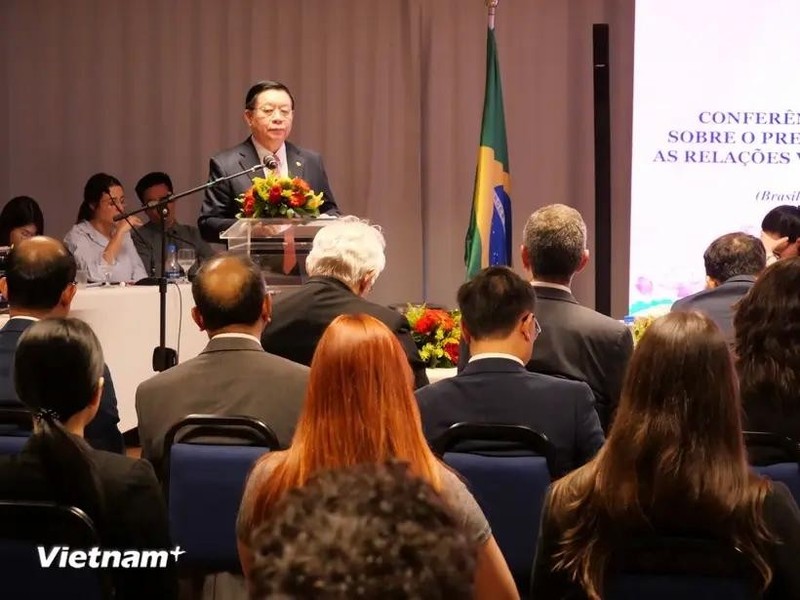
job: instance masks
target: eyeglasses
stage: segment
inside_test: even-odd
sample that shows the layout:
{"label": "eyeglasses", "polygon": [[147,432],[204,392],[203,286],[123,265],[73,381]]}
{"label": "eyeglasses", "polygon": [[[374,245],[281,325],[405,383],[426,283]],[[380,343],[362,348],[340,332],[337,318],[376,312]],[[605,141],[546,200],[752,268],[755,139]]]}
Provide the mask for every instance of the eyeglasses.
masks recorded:
{"label": "eyeglasses", "polygon": [[114,207],[119,206],[124,206],[126,201],[124,196],[123,196],[116,198],[112,196],[109,196],[109,201],[108,199],[107,205]]}
{"label": "eyeglasses", "polygon": [[542,330],[537,318],[531,313],[529,313],[522,318],[523,321],[531,317],[534,325],[534,339],[538,338],[542,331]]}
{"label": "eyeglasses", "polygon": [[256,108],[256,110],[262,115],[268,117],[273,115],[277,113],[283,118],[287,118],[291,116],[293,111],[292,107],[283,106],[277,107],[265,106]]}

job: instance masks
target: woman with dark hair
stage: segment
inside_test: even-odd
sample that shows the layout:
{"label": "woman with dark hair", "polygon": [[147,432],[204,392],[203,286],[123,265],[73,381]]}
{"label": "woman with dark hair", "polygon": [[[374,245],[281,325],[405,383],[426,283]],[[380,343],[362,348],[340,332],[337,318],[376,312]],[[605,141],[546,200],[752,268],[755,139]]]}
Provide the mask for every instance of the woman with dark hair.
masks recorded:
{"label": "woman with dark hair", "polygon": [[237,527],[240,558],[245,575],[249,574],[253,561],[252,534],[289,490],[302,486],[315,474],[327,469],[366,464],[380,464],[394,458],[408,464],[410,473],[429,483],[442,496],[466,531],[471,541],[478,546],[473,597],[494,599],[519,598],[514,581],[481,510],[460,479],[437,459],[427,445],[421,427],[419,411],[413,393],[413,377],[404,350],[391,330],[375,318],[365,315],[343,315],[336,318],[327,328],[321,338],[312,361],[305,403],[290,448],[280,452],[270,452],[257,462],[248,479],[240,510]]}
{"label": "woman with dark hair", "polygon": [[617,545],[631,539],[655,535],[712,539],[739,549],[757,573],[768,598],[800,598],[800,511],[785,485],[762,479],[748,468],[742,432],[735,374],[728,346],[714,323],[706,316],[696,312],[674,312],[657,320],[646,330],[633,355],[626,374],[617,415],[606,444],[592,461],[552,485],[546,499],[540,538],[534,565],[531,594],[535,598],[603,598],[604,579]]}
{"label": "woman with dark hair", "polygon": [[104,173],[98,173],[89,178],[84,189],[84,199],[79,209],[76,223],[65,236],[64,243],[75,257],[79,268],[87,271],[89,279],[93,281],[116,282],[134,282],[147,277],[147,273],[131,238],[131,226],[139,227],[143,222],[134,215],[125,220],[114,221],[114,217],[124,211],[125,203],[124,191],[119,180],[112,176]]}
{"label": "woman with dark hair", "polygon": [[44,234],[44,219],[42,211],[38,204],[33,198],[26,196],[18,196],[11,199],[0,212],[0,246],[13,246],[25,239]]}
{"label": "woman with dark hair", "polygon": [[[739,301],[734,318],[736,365],[739,378],[746,430],[773,432],[800,442],[800,258],[795,257],[779,261],[765,270],[745,297]],[[756,464],[767,464],[775,458],[768,449],[752,448],[750,460]]]}
{"label": "woman with dark hair", "polygon": [[761,239],[767,252],[767,265],[781,259],[797,256],[800,252],[800,207],[792,205],[782,205],[774,208],[767,213],[762,221],[762,230]]}
{"label": "woman with dark hair", "polygon": [[[103,547],[120,550],[170,550],[166,509],[153,468],[145,461],[93,449],[83,439],[84,429],[97,413],[104,383],[103,377],[104,361],[99,341],[89,326],[78,319],[60,318],[39,321],[30,326],[20,338],[15,355],[13,374],[17,395],[34,415],[34,433],[18,456],[0,457],[0,500],[52,501],[81,509],[91,518],[97,530]],[[178,590],[174,565],[166,568],[136,569],[116,568],[112,572],[118,598],[173,598]]]}

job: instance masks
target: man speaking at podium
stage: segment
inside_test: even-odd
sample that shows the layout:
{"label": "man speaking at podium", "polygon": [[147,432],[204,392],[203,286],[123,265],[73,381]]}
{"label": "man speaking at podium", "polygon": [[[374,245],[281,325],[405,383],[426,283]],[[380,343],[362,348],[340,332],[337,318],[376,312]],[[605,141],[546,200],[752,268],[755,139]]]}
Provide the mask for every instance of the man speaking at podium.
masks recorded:
{"label": "man speaking at podium", "polygon": [[[277,162],[275,169],[280,175],[303,178],[315,193],[323,193],[323,203],[320,207],[320,213],[338,215],[338,209],[331,191],[321,157],[318,153],[298,147],[286,141],[291,131],[294,113],[294,98],[284,84],[273,81],[262,81],[252,86],[246,95],[244,118],[251,131],[251,136],[242,143],[211,158],[209,179],[217,179],[265,163],[265,159],[275,158]],[[219,242],[219,234],[233,225],[240,207],[235,199],[252,186],[252,177],[264,177],[270,171],[265,166],[264,173],[260,170],[222,182],[207,189],[198,220],[198,227],[203,238],[209,242]]]}

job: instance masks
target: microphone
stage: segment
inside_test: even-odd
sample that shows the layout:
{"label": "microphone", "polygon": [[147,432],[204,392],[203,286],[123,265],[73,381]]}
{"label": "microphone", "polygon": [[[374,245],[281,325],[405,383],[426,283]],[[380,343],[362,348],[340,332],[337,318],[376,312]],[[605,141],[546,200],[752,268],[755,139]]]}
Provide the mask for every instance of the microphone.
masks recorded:
{"label": "microphone", "polygon": [[272,171],[276,170],[278,167],[278,162],[277,158],[272,154],[268,154],[264,157],[263,161],[263,166]]}

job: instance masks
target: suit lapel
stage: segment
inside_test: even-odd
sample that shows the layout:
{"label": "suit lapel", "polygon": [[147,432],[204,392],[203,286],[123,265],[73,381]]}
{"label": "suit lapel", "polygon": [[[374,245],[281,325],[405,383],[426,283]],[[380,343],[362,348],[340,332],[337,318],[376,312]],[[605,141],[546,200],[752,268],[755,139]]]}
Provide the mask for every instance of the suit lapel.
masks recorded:
{"label": "suit lapel", "polygon": [[288,165],[288,170],[290,177],[295,177],[304,178],[305,174],[305,168],[304,161],[297,147],[290,143],[286,142],[286,153]]}
{"label": "suit lapel", "polygon": [[[239,150],[239,164],[242,170],[248,169],[258,164],[259,164],[258,154],[252,141],[249,137],[245,142],[240,145]],[[252,181],[254,177],[262,177],[264,176],[263,172],[251,172],[248,176]]]}

